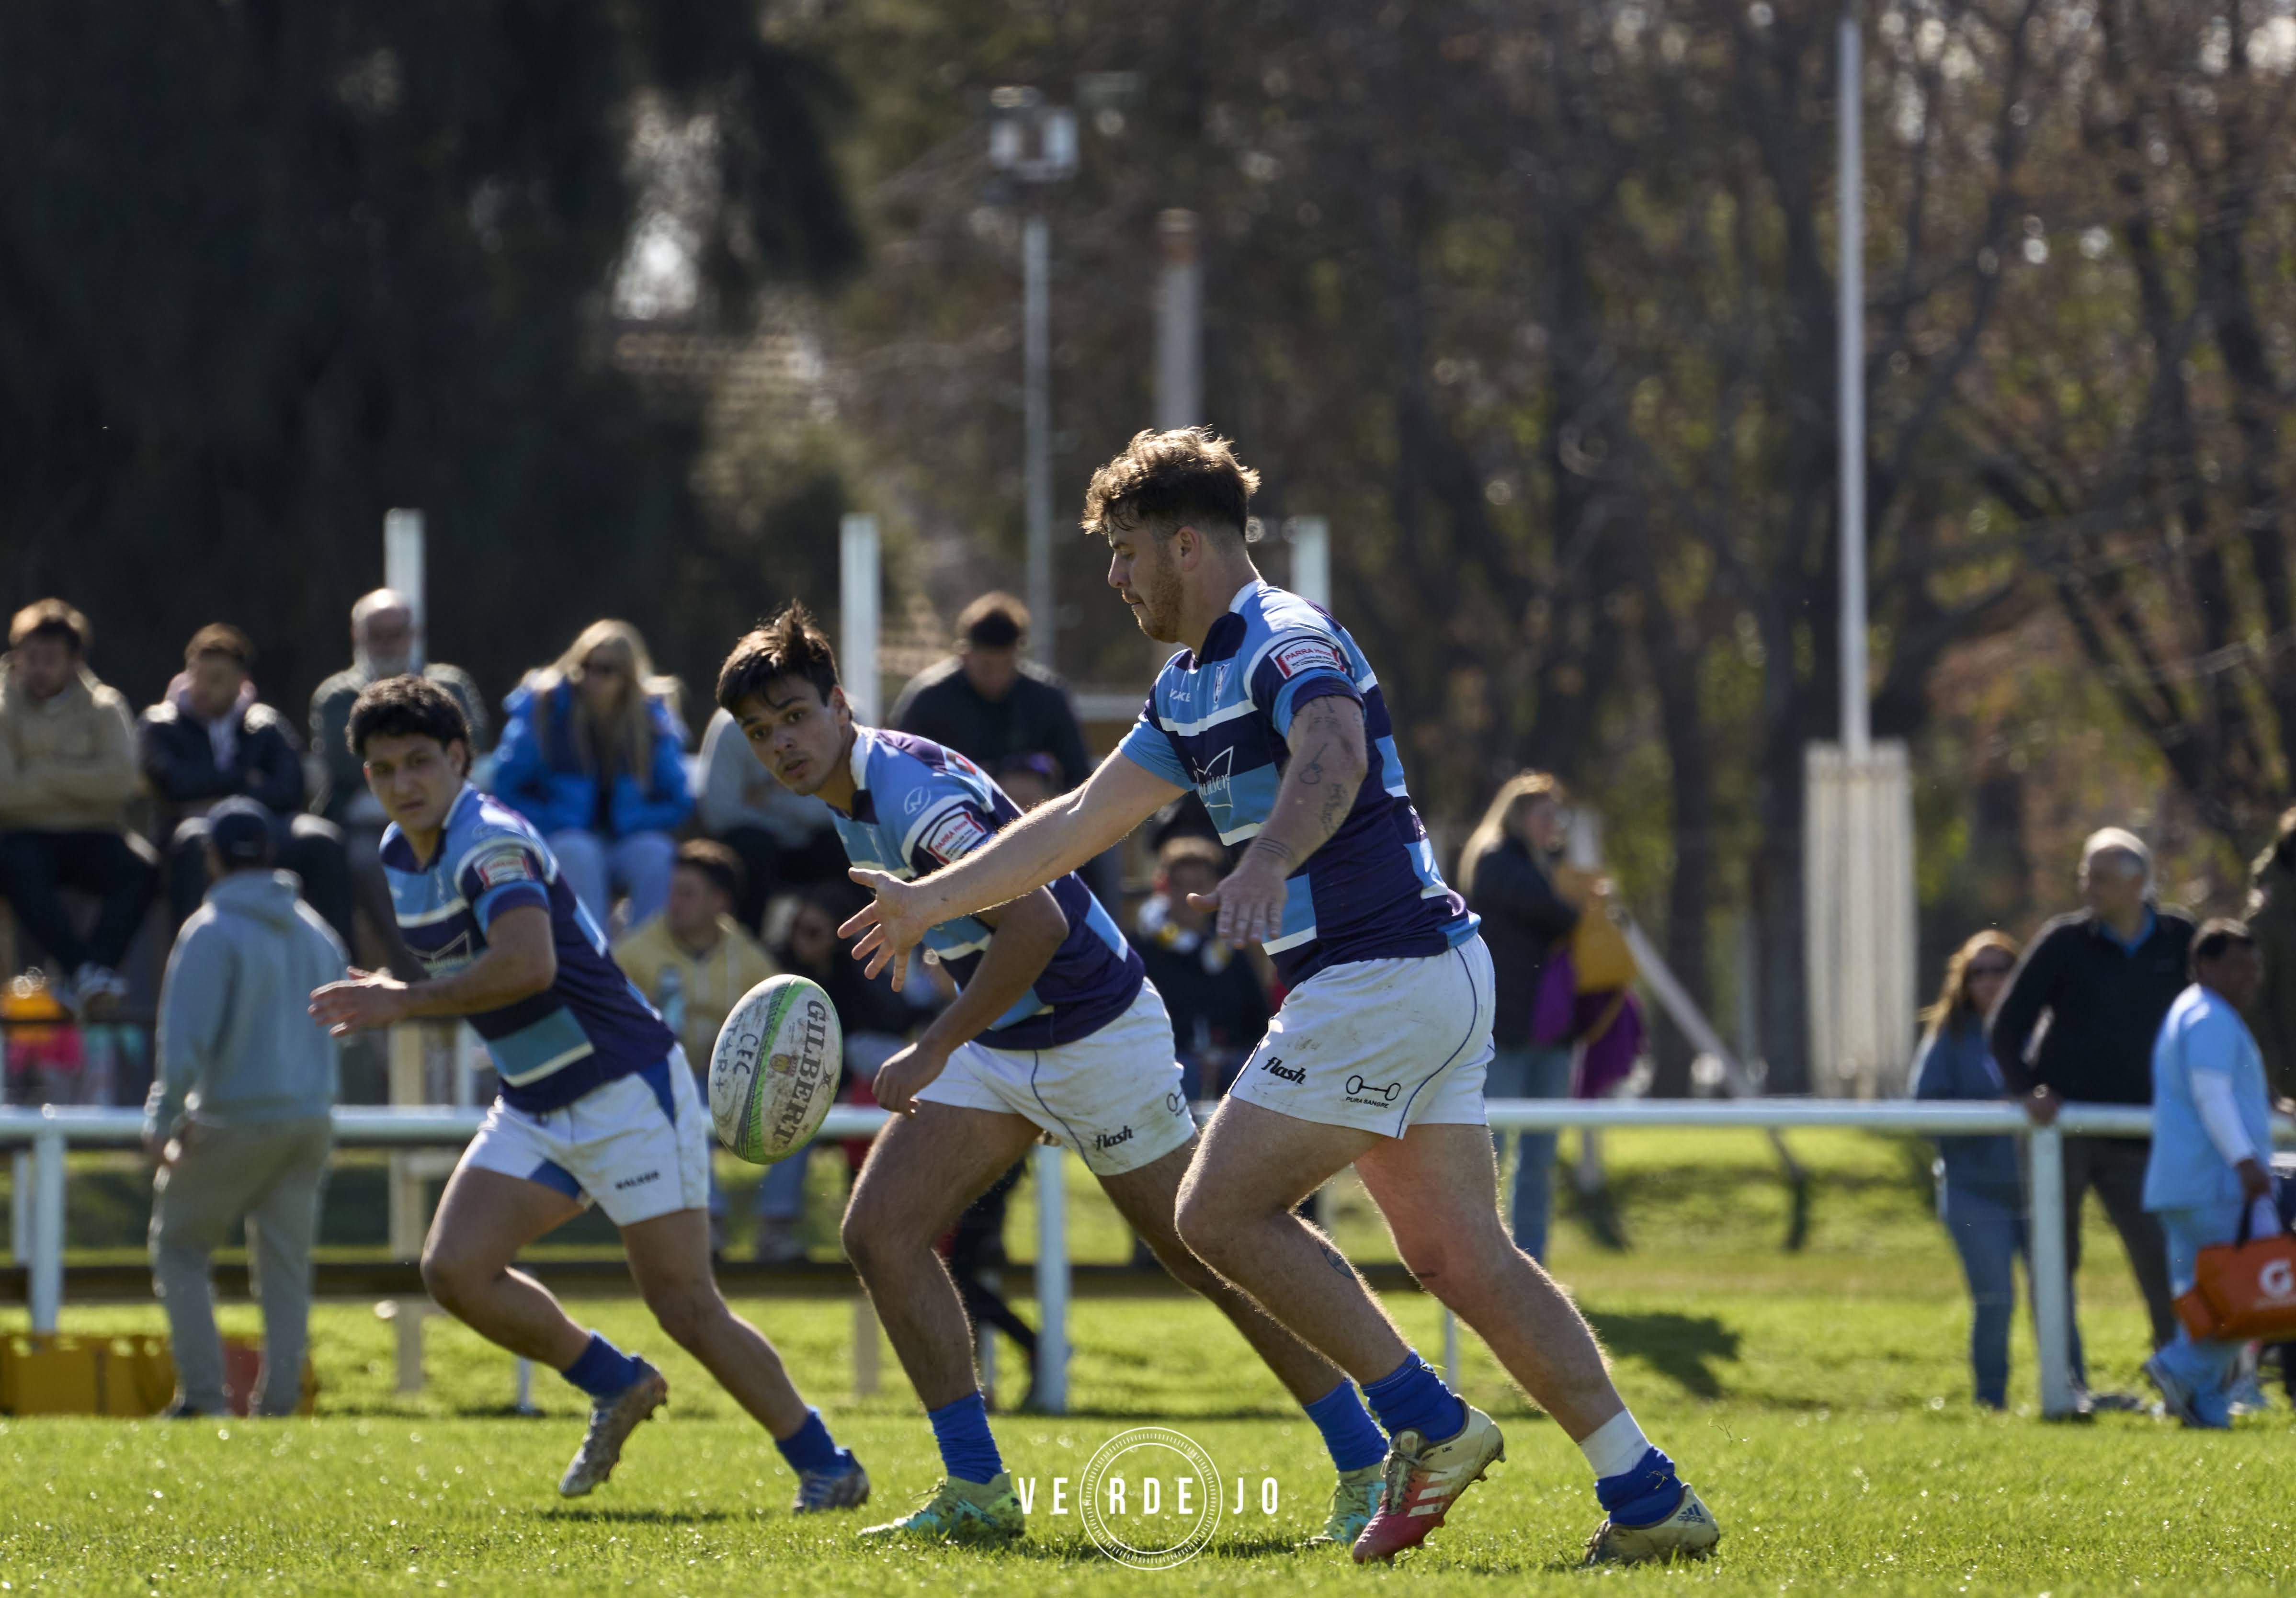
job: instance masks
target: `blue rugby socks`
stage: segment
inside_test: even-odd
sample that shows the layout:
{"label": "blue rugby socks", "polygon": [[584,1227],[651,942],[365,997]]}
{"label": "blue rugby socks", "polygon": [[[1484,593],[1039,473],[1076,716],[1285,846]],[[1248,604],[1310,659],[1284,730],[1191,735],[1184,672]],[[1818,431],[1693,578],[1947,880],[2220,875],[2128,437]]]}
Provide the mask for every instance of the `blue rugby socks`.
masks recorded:
{"label": "blue rugby socks", "polygon": [[947,1471],[951,1477],[975,1483],[988,1483],[1004,1468],[986,1419],[985,1400],[977,1389],[960,1399],[927,1413]]}
{"label": "blue rugby socks", "polygon": [[775,1439],[775,1446],[787,1463],[796,1472],[824,1471],[840,1474],[854,1464],[849,1452],[835,1445],[816,1408],[808,1408],[804,1423],[788,1438]]}
{"label": "blue rugby socks", "polygon": [[609,1399],[626,1389],[639,1378],[638,1363],[593,1332],[588,1345],[577,1360],[562,1373],[567,1381],[595,1399]]}
{"label": "blue rugby socks", "polygon": [[1415,1351],[1409,1350],[1401,1364],[1392,1373],[1364,1387],[1364,1394],[1382,1426],[1392,1436],[1406,1430],[1417,1430],[1429,1442],[1440,1442],[1455,1437],[1465,1424],[1465,1406]]}
{"label": "blue rugby socks", "polygon": [[1644,1527],[1667,1519],[1680,1504],[1684,1490],[1669,1457],[1651,1444],[1629,1412],[1623,1410],[1578,1444],[1595,1473],[1598,1502],[1616,1524]]}
{"label": "blue rugby socks", "polygon": [[1379,1463],[1385,1455],[1387,1441],[1367,1414],[1352,1384],[1344,1381],[1317,1401],[1302,1405],[1308,1418],[1316,1425],[1338,1471],[1344,1474]]}

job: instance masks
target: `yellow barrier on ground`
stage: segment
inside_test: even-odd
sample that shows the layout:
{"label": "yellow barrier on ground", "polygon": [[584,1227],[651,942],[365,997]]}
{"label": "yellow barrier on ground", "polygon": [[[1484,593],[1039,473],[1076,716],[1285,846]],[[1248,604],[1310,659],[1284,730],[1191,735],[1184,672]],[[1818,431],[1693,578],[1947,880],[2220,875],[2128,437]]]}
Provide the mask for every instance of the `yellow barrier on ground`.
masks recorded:
{"label": "yellow barrier on ground", "polygon": [[[177,1373],[165,1336],[138,1333],[97,1338],[62,1335],[14,1334],[0,1340],[0,1412],[17,1416],[90,1414],[130,1418],[158,1415],[174,1398]],[[226,1383],[234,1413],[244,1414],[260,1365],[260,1344],[254,1340],[234,1337],[225,1339]],[[298,1414],[312,1414],[317,1389],[315,1370],[306,1357]]]}

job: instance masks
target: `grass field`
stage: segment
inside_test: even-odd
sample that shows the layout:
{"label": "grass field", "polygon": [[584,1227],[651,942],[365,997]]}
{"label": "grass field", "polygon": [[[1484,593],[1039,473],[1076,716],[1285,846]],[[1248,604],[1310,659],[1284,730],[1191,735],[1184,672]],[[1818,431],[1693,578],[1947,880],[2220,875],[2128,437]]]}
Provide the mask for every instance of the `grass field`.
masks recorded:
{"label": "grass field", "polygon": [[[448,1322],[430,1323],[430,1389],[411,1403],[390,1394],[390,1331],[364,1306],[328,1306],[314,1325],[324,1399],[315,1420],[173,1425],[77,1420],[0,1421],[0,1592],[452,1591],[866,1594],[955,1591],[1288,1593],[1345,1583],[1430,1591],[1524,1591],[1601,1579],[1734,1591],[2213,1592],[2283,1590],[2296,1581],[2288,1412],[2243,1421],[2231,1435],[2191,1435],[2141,1416],[2048,1427],[2032,1417],[2032,1356],[2021,1320],[2012,1415],[1983,1415],[1967,1402],[1965,1303],[1906,1144],[1849,1135],[1795,1140],[1819,1178],[1808,1248],[1784,1254],[1786,1203],[1755,1137],[1652,1134],[1605,1141],[1628,1253],[1597,1250],[1565,1222],[1554,1262],[1603,1334],[1630,1404],[1714,1507],[1726,1531],[1719,1558],[1700,1568],[1587,1575],[1568,1569],[1596,1516],[1580,1457],[1468,1339],[1464,1385],[1508,1430],[1510,1456],[1429,1546],[1389,1572],[1290,1549],[1319,1521],[1329,1471],[1313,1431],[1221,1321],[1192,1301],[1086,1301],[1074,1315],[1073,1415],[1002,1418],[997,1430],[1011,1469],[1040,1482],[1030,1537],[1013,1552],[859,1549],[844,1518],[795,1521],[784,1512],[791,1480],[768,1441],[625,1300],[577,1307],[587,1321],[660,1362],[673,1383],[672,1410],[636,1436],[613,1483],[583,1504],[562,1504],[552,1487],[578,1436],[579,1396],[546,1373],[537,1384],[543,1419],[509,1417],[510,1361]],[[1159,1421],[1185,1430],[1248,1495],[1201,1558],[1171,1572],[1137,1572],[1102,1559],[1073,1518],[1046,1514],[1049,1487],[1119,1430]],[[891,1364],[877,1397],[851,1398],[850,1314],[841,1304],[745,1304],[878,1483],[873,1511],[894,1512],[939,1474],[928,1432]],[[2093,1219],[2082,1310],[2101,1384],[2133,1385],[2143,1326],[2112,1240]],[[1125,1242],[1095,1192],[1070,1194],[1079,1257],[1118,1258]],[[1337,1230],[1359,1258],[1385,1252],[1358,1192],[1341,1195]],[[67,1311],[66,1330],[157,1329],[155,1308]],[[1414,1296],[1395,1301],[1406,1330],[1431,1358],[1441,1347],[1434,1307]],[[1278,1482],[1277,1513],[1260,1512],[1260,1479]],[[1026,1186],[1012,1242],[1026,1254]],[[250,1312],[231,1308],[226,1326],[253,1330]]]}

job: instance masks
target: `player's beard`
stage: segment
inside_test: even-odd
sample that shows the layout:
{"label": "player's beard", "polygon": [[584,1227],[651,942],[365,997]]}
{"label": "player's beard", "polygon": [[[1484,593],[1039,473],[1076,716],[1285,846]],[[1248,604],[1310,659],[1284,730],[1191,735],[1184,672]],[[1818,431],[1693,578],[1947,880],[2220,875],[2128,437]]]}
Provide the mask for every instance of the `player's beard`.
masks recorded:
{"label": "player's beard", "polygon": [[1137,602],[1131,607],[1137,625],[1148,638],[1161,643],[1180,643],[1178,624],[1181,607],[1182,578],[1168,543],[1152,540],[1149,546],[1154,553],[1136,563],[1134,592]]}

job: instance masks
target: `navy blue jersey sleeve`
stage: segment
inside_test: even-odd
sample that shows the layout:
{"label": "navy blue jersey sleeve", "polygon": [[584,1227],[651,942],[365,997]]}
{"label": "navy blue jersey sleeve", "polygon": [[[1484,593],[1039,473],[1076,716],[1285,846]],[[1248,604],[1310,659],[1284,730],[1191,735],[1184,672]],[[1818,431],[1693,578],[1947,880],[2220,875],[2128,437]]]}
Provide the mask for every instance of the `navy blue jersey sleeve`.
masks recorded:
{"label": "navy blue jersey sleeve", "polygon": [[457,887],[483,930],[505,910],[524,906],[549,910],[546,864],[531,843],[512,834],[496,834],[480,838],[470,847],[456,868]]}
{"label": "navy blue jersey sleeve", "polygon": [[1251,676],[1250,690],[1254,704],[1267,716],[1278,736],[1286,736],[1300,706],[1318,697],[1341,696],[1362,704],[1364,696],[1355,684],[1344,650],[1330,637],[1308,630],[1278,634],[1260,653]]}
{"label": "navy blue jersey sleeve", "polygon": [[1155,701],[1152,692],[1144,705],[1139,717],[1118,747],[1122,754],[1152,774],[1179,788],[1193,787],[1193,781],[1182,759],[1174,740],[1158,722]]}

